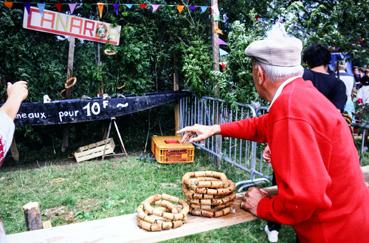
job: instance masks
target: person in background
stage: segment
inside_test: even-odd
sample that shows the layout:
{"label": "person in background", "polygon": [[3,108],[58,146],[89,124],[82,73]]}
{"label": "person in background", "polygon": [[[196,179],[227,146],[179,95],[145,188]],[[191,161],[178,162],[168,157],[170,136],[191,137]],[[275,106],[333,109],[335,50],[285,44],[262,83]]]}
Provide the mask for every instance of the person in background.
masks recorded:
{"label": "person in background", "polygon": [[358,66],[354,66],[353,68],[353,72],[355,81],[355,88],[357,84],[360,83],[360,80],[362,76],[362,74]]}
{"label": "person in background", "polygon": [[5,103],[0,107],[0,168],[4,161],[6,154],[10,147],[12,141],[15,128],[14,120],[22,102],[24,100],[27,98],[28,94],[27,81],[18,81],[13,84],[11,83],[7,83],[7,99]]}
{"label": "person in background", "polygon": [[278,187],[278,194],[271,196],[261,189],[253,187],[248,189],[243,199],[242,207],[257,216],[266,220],[290,225],[294,228],[300,242],[317,242],[321,243],[336,242],[353,242],[358,243],[367,242],[367,232],[369,232],[369,190],[365,184],[363,175],[360,168],[358,154],[350,132],[343,117],[334,105],[328,100],[309,82],[304,81],[301,77],[303,70],[301,66],[301,59],[302,41],[282,33],[268,35],[265,39],[252,42],[245,50],[246,55],[252,58],[252,71],[255,88],[260,96],[270,102],[269,112],[261,116],[223,124],[206,126],[197,124],[182,129],[177,133],[183,133],[183,141],[196,142],[202,141],[216,134],[266,143],[269,145],[272,165]]}
{"label": "person in background", "polygon": [[345,63],[341,62],[340,62],[338,66],[338,73],[337,75],[340,80],[342,80],[345,85],[346,89],[346,94],[348,99],[351,99],[352,93],[352,91],[354,87],[355,82],[355,78],[347,72]]}
{"label": "person in background", "polygon": [[346,89],[346,93],[347,99],[345,106],[344,111],[349,117],[350,120],[351,118],[351,120],[350,124],[354,118],[355,108],[352,98],[353,92],[355,85],[355,81],[354,76],[350,75],[347,71],[346,69],[346,65],[343,61],[338,64],[338,70],[337,77],[341,80],[342,80],[345,85]]}
{"label": "person in background", "polygon": [[308,65],[309,69],[305,69],[303,75],[303,80],[311,81],[316,88],[330,101],[334,104],[336,108],[343,112],[347,101],[346,88],[344,83],[333,75],[328,73],[328,65],[331,59],[331,55],[328,49],[324,46],[320,44],[314,44],[305,49],[303,53],[303,61]]}
{"label": "person in background", "polygon": [[357,91],[358,90],[365,84],[363,83],[368,83],[369,81],[369,68],[365,68],[363,71],[363,75],[361,79],[360,80],[360,87],[357,87]]}
{"label": "person in background", "polygon": [[369,79],[363,81],[362,86],[357,92],[357,97],[356,95],[357,101],[358,103],[363,104],[369,104]]}

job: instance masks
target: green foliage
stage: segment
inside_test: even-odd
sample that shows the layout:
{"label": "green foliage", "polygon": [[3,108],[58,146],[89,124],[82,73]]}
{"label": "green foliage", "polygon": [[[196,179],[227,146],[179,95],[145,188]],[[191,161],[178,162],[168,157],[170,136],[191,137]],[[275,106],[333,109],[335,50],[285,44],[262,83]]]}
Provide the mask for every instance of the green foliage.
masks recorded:
{"label": "green foliage", "polygon": [[288,2],[277,0],[271,10],[275,17],[280,17],[285,19],[291,33],[301,38],[304,42],[306,46],[318,42],[330,46],[333,50],[343,52],[349,53],[356,64],[361,65],[367,65],[369,62],[369,32],[366,30],[369,28],[368,21],[369,2],[366,0],[353,1],[349,0],[339,1],[313,1],[309,0]]}
{"label": "green foliage", "polygon": [[211,93],[211,86],[209,82],[209,77],[210,71],[212,67],[212,62],[209,47],[205,44],[203,40],[199,39],[197,40],[191,41],[189,46],[184,49],[183,64],[183,69],[185,81],[186,86],[195,91],[199,96]]}
{"label": "green foliage", "polygon": [[369,106],[368,104],[355,102],[355,119],[357,123],[368,124],[369,122]]}

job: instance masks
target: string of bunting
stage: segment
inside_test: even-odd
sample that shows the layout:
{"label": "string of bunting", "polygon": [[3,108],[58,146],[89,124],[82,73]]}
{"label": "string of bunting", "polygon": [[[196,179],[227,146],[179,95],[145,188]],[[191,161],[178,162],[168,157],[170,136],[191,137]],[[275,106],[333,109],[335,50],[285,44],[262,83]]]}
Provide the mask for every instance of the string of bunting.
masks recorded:
{"label": "string of bunting", "polygon": [[[128,9],[150,9],[154,13],[161,7],[165,6],[166,7],[175,7],[180,14],[187,7],[190,12],[194,12],[199,9],[201,14],[205,13],[210,7],[201,5],[180,5],[162,4],[140,3],[135,4],[127,3],[105,3],[100,2],[96,3],[87,3],[90,5],[97,5],[98,11],[101,19],[105,6],[112,5],[116,14],[119,15],[119,10],[122,5]],[[29,14],[31,4],[36,4],[40,11],[42,16],[44,10],[46,6],[55,6],[58,11],[61,12],[64,5],[68,5],[70,14],[73,14],[79,3],[64,3],[60,2],[56,3],[49,3],[27,2],[5,1],[4,6],[8,8],[13,8],[14,4],[23,4]],[[217,11],[215,8],[213,11]]]}
{"label": "string of bunting", "polygon": [[[151,9],[151,12],[154,13],[161,7],[175,7],[180,14],[186,7],[190,12],[194,12],[197,10],[202,14],[206,12],[208,9],[214,14],[214,18],[219,22],[219,10],[217,4],[216,6],[192,5],[182,5],[162,4],[140,3],[133,4],[129,3],[106,3],[98,2],[96,3],[86,3],[89,5],[96,5],[100,18],[102,18],[105,6],[113,6],[115,14],[118,16],[119,15],[120,7],[124,7],[128,10],[139,9]],[[56,10],[62,13],[63,6],[67,5],[69,9],[69,13],[73,14],[77,7],[83,6],[83,3],[64,3],[66,2],[49,3],[41,2],[43,3],[26,1],[21,2],[17,1],[4,1],[4,6],[8,8],[13,8],[14,4],[23,4],[29,14],[31,5],[36,5],[39,10],[41,15],[43,16],[43,13],[46,7],[55,6]],[[227,45],[229,44],[218,37],[216,41],[218,45]],[[217,34],[223,35],[223,32],[218,28],[215,30]],[[227,22],[227,16],[223,16],[223,20]]]}

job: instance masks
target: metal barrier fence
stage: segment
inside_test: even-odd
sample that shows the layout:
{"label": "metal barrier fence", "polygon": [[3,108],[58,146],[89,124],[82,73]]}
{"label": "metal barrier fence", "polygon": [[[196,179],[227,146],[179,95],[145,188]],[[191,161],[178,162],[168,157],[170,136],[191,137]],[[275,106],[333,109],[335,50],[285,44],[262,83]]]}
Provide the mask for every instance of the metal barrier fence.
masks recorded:
{"label": "metal barrier fence", "polygon": [[[216,142],[216,137],[213,136],[202,143],[196,143],[195,146],[204,151],[244,171],[246,176],[244,181],[237,182],[237,185],[240,191],[249,186],[266,182],[270,180],[271,176],[271,166],[263,161],[262,156],[264,145],[251,141],[233,138],[222,138],[220,144]],[[195,97],[187,97],[180,100],[180,128],[196,124],[211,125],[234,121],[257,116],[257,114],[262,114],[267,110],[262,108],[257,111],[250,105],[237,103],[236,106],[231,108],[222,100],[210,97],[197,98]]]}

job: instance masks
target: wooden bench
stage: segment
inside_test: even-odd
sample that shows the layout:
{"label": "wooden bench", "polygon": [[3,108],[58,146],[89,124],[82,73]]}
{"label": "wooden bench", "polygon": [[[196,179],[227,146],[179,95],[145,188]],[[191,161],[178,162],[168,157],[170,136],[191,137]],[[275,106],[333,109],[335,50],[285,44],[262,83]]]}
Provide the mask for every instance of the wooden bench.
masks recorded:
{"label": "wooden bench", "polygon": [[[235,202],[235,212],[223,217],[217,218],[209,218],[197,217],[189,215],[187,223],[176,229],[158,232],[148,232],[141,229],[136,225],[136,214],[132,214],[85,222],[32,231],[7,235],[8,243],[22,243],[26,242],[31,243],[69,242],[67,243],[82,242],[106,242],[110,243],[119,242],[156,242],[203,232],[233,225],[254,220],[254,216],[244,210],[240,209],[241,198],[243,195],[242,193],[237,195],[237,199]],[[369,187],[369,165],[362,168],[366,183]],[[271,194],[277,191],[276,187],[271,187],[267,189]]]}

